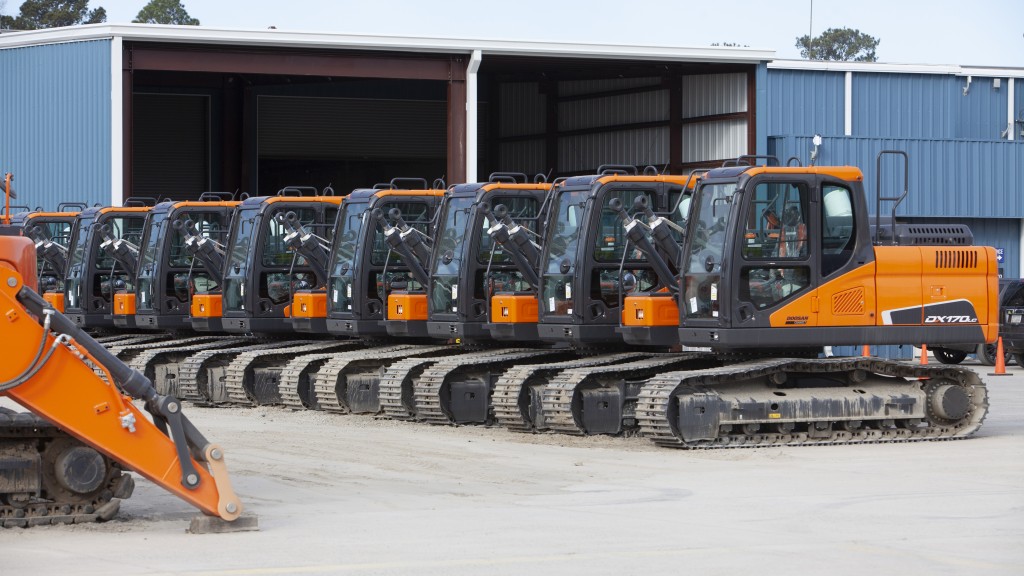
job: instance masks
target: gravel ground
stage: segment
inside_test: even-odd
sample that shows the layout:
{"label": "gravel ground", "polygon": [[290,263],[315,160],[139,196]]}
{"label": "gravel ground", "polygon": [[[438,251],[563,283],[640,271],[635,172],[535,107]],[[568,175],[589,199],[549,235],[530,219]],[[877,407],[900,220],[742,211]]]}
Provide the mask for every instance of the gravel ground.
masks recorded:
{"label": "gravel ground", "polygon": [[1024,370],[1013,365],[1009,377],[988,377],[991,368],[977,367],[989,384],[991,411],[978,436],[962,441],[827,447],[782,447],[689,452],[657,448],[642,439],[515,434],[498,428],[433,426],[274,408],[216,409],[187,406],[187,413],[207,437],[225,447],[235,487],[249,510],[259,516],[260,532],[196,535],[184,533],[194,509],[142,479],[116,519],[102,524],[0,530],[0,574],[439,574],[744,574],[1024,574]]}

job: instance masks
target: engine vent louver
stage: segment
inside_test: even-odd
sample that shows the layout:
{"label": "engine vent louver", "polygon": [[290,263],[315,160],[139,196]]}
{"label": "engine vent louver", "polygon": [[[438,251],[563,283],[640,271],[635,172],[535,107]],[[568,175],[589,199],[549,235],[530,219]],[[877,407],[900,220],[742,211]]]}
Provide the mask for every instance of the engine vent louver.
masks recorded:
{"label": "engine vent louver", "polygon": [[865,293],[862,287],[846,290],[833,295],[832,300],[832,311],[834,315],[860,315],[864,314],[864,301]]}
{"label": "engine vent louver", "polygon": [[936,255],[935,268],[957,269],[978,268],[978,254],[976,250],[937,250]]}

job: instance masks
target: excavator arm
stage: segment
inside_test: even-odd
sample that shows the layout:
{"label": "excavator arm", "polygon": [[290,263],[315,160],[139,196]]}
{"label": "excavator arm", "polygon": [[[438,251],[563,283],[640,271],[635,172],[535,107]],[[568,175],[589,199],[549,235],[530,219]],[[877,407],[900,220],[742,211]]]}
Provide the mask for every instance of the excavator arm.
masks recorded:
{"label": "excavator arm", "polygon": [[[34,283],[35,259],[33,242],[23,237],[0,237],[0,338],[7,348],[6,361],[0,365],[0,395],[9,397],[42,418],[125,467],[145,477],[208,514],[229,521],[239,518],[243,506],[232,490],[224,462],[223,450],[205,438],[182,413],[180,400],[158,394],[148,378],[124,364],[25,285]],[[151,420],[131,400],[141,400]],[[99,376],[89,364],[98,367],[106,377]]]}
{"label": "excavator arm", "polygon": [[328,272],[330,247],[329,243],[325,246],[325,242],[305,229],[295,212],[290,211],[286,214],[277,213],[276,220],[289,231],[284,238],[285,243],[295,252],[303,256],[312,269],[317,282],[317,287],[325,287],[329,278]]}
{"label": "excavator arm", "polygon": [[65,275],[67,267],[67,248],[53,241],[43,226],[31,226],[25,229],[25,235],[34,240],[37,253],[51,266],[58,275],[62,277]]}

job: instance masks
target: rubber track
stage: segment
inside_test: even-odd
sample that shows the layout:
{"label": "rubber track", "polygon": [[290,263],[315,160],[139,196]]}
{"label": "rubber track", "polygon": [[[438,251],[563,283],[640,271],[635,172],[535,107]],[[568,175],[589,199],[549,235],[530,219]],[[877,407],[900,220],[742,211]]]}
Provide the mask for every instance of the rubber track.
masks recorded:
{"label": "rubber track", "polygon": [[411,357],[402,359],[388,366],[381,378],[379,386],[379,393],[382,412],[388,418],[398,420],[415,420],[414,387],[413,381],[425,370],[446,358],[463,358],[467,354],[473,353],[474,350],[456,347],[450,349],[449,353],[445,358],[433,357]]}
{"label": "rubber track", "polygon": [[106,345],[113,345],[119,342],[125,341],[129,339],[141,337],[144,338],[162,338],[166,335],[154,333],[150,333],[146,334],[119,334],[100,336],[94,336],[93,339],[99,343]]}
{"label": "rubber track", "polygon": [[[43,501],[30,503],[24,509],[0,503],[0,527],[24,527],[40,525],[82,523],[108,520],[117,514],[121,499],[113,497],[115,493],[127,489],[129,497],[134,485],[130,476],[113,474],[105,490],[96,498],[87,502],[79,501]],[[14,411],[0,406],[0,439],[10,439],[34,442],[44,439],[53,440],[70,437],[51,423],[31,413]],[[52,465],[43,457],[42,466]]]}
{"label": "rubber track", "polygon": [[[155,370],[157,365],[164,361],[166,355],[186,353],[192,354],[205,350],[224,349],[241,346],[253,339],[240,337],[238,338],[223,338],[215,341],[183,346],[149,349],[144,351],[130,360],[129,366],[143,374],[156,385]],[[164,394],[171,394],[170,390],[159,391]]]}
{"label": "rubber track", "polygon": [[354,364],[358,366],[367,362],[376,362],[382,365],[387,365],[389,360],[396,360],[449,350],[450,346],[399,345],[390,347],[375,348],[337,355],[321,367],[314,377],[312,390],[315,404],[317,409],[340,413],[347,413],[351,410],[344,402],[342,396],[338,394],[337,387],[341,374]]}
{"label": "rubber track", "polygon": [[315,342],[307,340],[286,342],[282,341],[266,342],[238,348],[206,350],[193,355],[180,363],[178,376],[179,382],[179,393],[181,398],[201,402],[207,402],[212,400],[204,396],[199,387],[198,376],[210,361],[225,358],[230,358],[247,351],[265,350],[279,348],[283,346]]}
{"label": "rubber track", "polygon": [[[412,357],[403,359],[391,364],[381,377],[379,389],[381,408],[384,415],[390,419],[401,420],[412,420],[414,416],[412,402],[412,379],[428,367],[440,361],[440,358],[428,358]],[[403,397],[403,393],[406,393],[407,401]],[[404,385],[409,382],[408,388]]]}
{"label": "rubber track", "polygon": [[357,347],[362,349],[362,342],[355,340],[325,340],[310,344],[285,347],[264,351],[245,351],[233,358],[225,370],[226,378],[226,392],[230,402],[237,404],[250,406],[258,404],[258,400],[251,389],[246,389],[247,379],[252,365],[258,361],[263,362],[286,362],[296,355],[302,355],[314,352],[324,353],[328,351],[346,351],[351,348]]}
{"label": "rubber track", "polygon": [[633,352],[601,356],[587,356],[560,362],[544,364],[518,365],[506,371],[496,382],[492,399],[495,420],[501,425],[518,432],[535,432],[534,425],[524,415],[519,405],[519,398],[531,379],[540,378],[548,379],[562,370],[608,365],[650,357],[652,353]]}
{"label": "rubber track", "polygon": [[413,382],[413,394],[415,410],[415,419],[433,424],[452,424],[452,416],[444,410],[441,400],[442,387],[446,379],[455,372],[463,368],[485,364],[502,364],[549,355],[562,354],[566,350],[536,349],[499,349],[466,356],[444,359],[426,368]]}
{"label": "rubber track", "polygon": [[[703,370],[672,372],[652,378],[641,390],[637,411],[641,433],[659,446],[689,449],[747,447],[771,445],[818,445],[956,439],[969,437],[979,429],[987,413],[988,405],[986,387],[978,375],[968,369],[954,366],[931,366],[911,365],[871,358],[845,358],[812,360],[780,359],[760,361]],[[732,436],[702,441],[688,442],[677,436],[671,423],[670,409],[673,396],[682,389],[714,391],[715,384],[764,377],[778,372],[829,373],[847,373],[854,370],[863,370],[871,374],[911,379],[928,378],[945,378],[966,387],[972,400],[972,410],[964,422],[949,426],[928,425],[910,429],[904,428],[879,429],[865,428],[851,431],[833,429],[829,437],[808,437],[807,432],[781,433],[757,433],[741,437]]]}
{"label": "rubber track", "polygon": [[572,435],[585,435],[586,432],[576,420],[572,410],[573,399],[579,386],[589,377],[594,375],[634,379],[648,378],[655,375],[647,373],[668,368],[677,368],[679,364],[702,360],[706,360],[709,356],[705,353],[671,353],[627,363],[570,369],[561,372],[552,377],[543,390],[542,406],[547,430]]}
{"label": "rubber track", "polygon": [[168,340],[168,334],[146,334],[144,335],[135,335],[116,339],[118,340],[103,342],[106,349],[116,356],[120,350],[125,347],[148,343],[155,344]]}
{"label": "rubber track", "polygon": [[169,340],[163,340],[155,342],[139,342],[127,344],[117,343],[116,345],[107,347],[108,351],[122,361],[126,360],[125,355],[135,352],[161,348],[168,348],[176,346],[184,346],[221,339],[221,336],[213,335],[205,335]]}

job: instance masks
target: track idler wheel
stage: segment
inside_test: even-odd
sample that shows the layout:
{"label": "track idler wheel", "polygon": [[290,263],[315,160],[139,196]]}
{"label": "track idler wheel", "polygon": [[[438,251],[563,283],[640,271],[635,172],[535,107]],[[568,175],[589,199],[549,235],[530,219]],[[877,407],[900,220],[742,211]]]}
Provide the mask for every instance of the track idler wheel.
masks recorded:
{"label": "track idler wheel", "polygon": [[81,504],[95,504],[110,500],[113,496],[110,487],[113,480],[122,473],[111,460],[90,447],[83,445],[71,438],[58,438],[49,443],[43,453],[43,487],[44,497],[51,500]]}
{"label": "track idler wheel", "polygon": [[938,382],[928,388],[928,411],[930,416],[945,424],[950,424],[960,421],[969,415],[971,407],[971,397],[965,388],[955,384]]}

